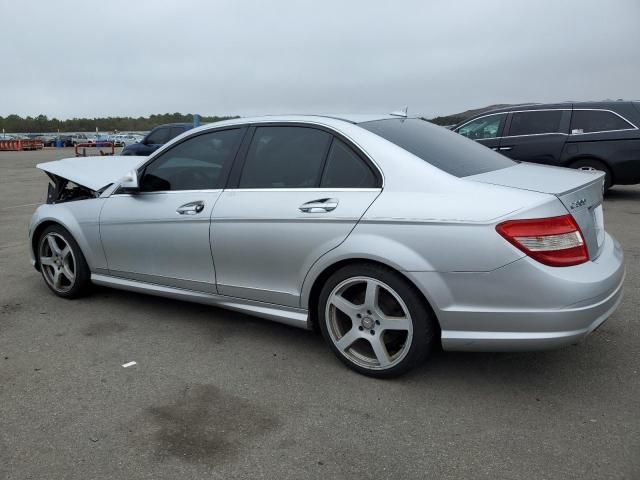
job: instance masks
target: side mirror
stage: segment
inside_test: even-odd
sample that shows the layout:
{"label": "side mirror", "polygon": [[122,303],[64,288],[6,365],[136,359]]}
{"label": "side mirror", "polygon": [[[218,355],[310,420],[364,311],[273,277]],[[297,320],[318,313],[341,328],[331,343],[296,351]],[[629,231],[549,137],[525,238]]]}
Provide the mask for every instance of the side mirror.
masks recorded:
{"label": "side mirror", "polygon": [[132,193],[140,191],[139,190],[138,177],[136,170],[132,170],[125,175],[122,179],[120,183],[120,188],[124,191],[128,193]]}

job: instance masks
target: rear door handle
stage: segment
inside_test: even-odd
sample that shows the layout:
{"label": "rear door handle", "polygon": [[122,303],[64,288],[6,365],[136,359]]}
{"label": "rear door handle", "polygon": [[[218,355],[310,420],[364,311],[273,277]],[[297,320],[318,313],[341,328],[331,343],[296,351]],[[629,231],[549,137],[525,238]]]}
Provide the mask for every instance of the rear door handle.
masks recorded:
{"label": "rear door handle", "polygon": [[502,151],[507,151],[512,150],[513,147],[500,147],[499,150]]}
{"label": "rear door handle", "polygon": [[177,208],[176,213],[183,215],[195,215],[200,213],[204,210],[204,206],[205,206],[203,201],[195,201],[183,205]]}
{"label": "rear door handle", "polygon": [[332,198],[325,198],[321,199],[315,200],[302,204],[299,208],[300,211],[306,213],[324,213],[332,211],[336,209],[339,203],[338,199]]}

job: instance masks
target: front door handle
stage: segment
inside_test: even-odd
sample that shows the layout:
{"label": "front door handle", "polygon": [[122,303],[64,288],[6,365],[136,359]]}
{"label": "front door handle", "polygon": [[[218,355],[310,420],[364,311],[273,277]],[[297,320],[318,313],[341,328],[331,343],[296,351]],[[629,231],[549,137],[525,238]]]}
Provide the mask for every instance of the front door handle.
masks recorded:
{"label": "front door handle", "polygon": [[324,213],[332,211],[336,209],[339,203],[338,199],[332,198],[325,198],[321,199],[315,200],[302,204],[299,208],[300,211],[306,213]]}
{"label": "front door handle", "polygon": [[511,146],[507,147],[500,147],[499,150],[502,151],[507,151],[512,150],[513,147],[509,147]]}
{"label": "front door handle", "polygon": [[204,206],[205,206],[203,201],[195,201],[183,205],[177,208],[176,213],[183,215],[195,215],[200,213],[204,210]]}

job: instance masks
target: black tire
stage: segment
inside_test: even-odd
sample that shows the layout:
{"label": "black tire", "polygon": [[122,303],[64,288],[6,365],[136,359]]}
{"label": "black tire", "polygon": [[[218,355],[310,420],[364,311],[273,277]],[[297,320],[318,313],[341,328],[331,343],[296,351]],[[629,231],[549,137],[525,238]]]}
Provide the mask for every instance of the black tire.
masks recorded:
{"label": "black tire", "polygon": [[[390,378],[399,376],[420,364],[424,361],[438,342],[439,332],[437,321],[424,299],[413,285],[399,273],[389,268],[376,264],[362,263],[349,265],[338,270],[330,276],[320,292],[317,315],[319,326],[323,336],[336,356],[347,366],[359,373],[376,378]],[[393,329],[385,330],[384,326],[388,320],[382,320],[382,326],[376,319],[377,312],[366,311],[366,293],[369,283],[377,285],[375,290],[376,305],[381,308],[380,302],[384,301],[393,308],[407,309],[409,316],[401,319],[412,325],[412,333]],[[335,298],[341,288],[346,288],[343,299],[350,294],[354,301],[350,304],[357,307],[360,313],[346,314],[329,302],[330,297]],[[381,361],[378,365],[366,363],[375,362],[377,355],[373,346],[377,337],[384,346],[387,360],[397,357],[383,368]],[[348,334],[360,336],[342,350],[335,344]],[[345,331],[338,339],[336,331],[340,329],[338,322],[343,322]],[[394,355],[389,348],[394,341],[400,347]],[[373,358],[367,359],[367,347],[373,354]],[[383,292],[388,286],[395,293]],[[388,318],[392,320],[398,315],[391,313]],[[355,300],[358,294],[362,300],[362,304]],[[404,305],[396,300],[394,293],[399,297]],[[365,288],[365,293],[357,293],[360,288]],[[359,282],[364,282],[365,287],[361,287]],[[392,341],[385,345],[388,340]]]}
{"label": "black tire", "polygon": [[[46,284],[53,293],[60,297],[69,299],[78,298],[86,293],[90,284],[90,271],[85,258],[80,248],[74,238],[66,229],[59,225],[51,225],[44,229],[39,238],[37,243],[36,254],[41,273]],[[70,249],[71,257],[73,261],[73,268],[69,270],[73,273],[73,281],[63,274],[62,275],[66,281],[60,288],[56,288],[51,277],[55,277],[55,270],[60,268],[58,265],[43,265],[43,253],[48,249],[51,254],[48,259],[55,257],[59,259],[61,255],[56,255],[50,246],[49,241],[49,236],[55,236],[59,248],[66,242]],[[67,261],[65,266],[69,267],[69,262]],[[48,246],[43,246],[46,241]],[[62,266],[63,259],[60,264]]]}
{"label": "black tire", "polygon": [[612,175],[610,170],[603,162],[593,159],[581,159],[576,161],[571,164],[571,168],[580,169],[592,169],[604,172],[605,176],[604,192],[606,193],[613,185],[613,180]]}

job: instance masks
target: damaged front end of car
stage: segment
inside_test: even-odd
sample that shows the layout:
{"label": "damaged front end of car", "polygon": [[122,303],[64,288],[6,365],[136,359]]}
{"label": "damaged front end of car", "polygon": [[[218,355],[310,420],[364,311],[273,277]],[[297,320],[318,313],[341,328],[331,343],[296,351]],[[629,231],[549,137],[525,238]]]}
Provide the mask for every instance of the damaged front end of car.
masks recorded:
{"label": "damaged front end of car", "polygon": [[99,197],[102,191],[110,185],[108,185],[99,191],[95,191],[77,184],[67,179],[51,173],[49,172],[45,172],[51,181],[48,185],[46,204],[57,204],[72,201],[84,200]]}
{"label": "damaged front end of car", "polygon": [[45,172],[50,180],[47,195],[47,204],[55,204],[97,198],[111,186],[129,172],[146,159],[146,157],[124,156],[110,156],[108,157],[78,157],[38,164],[37,167]]}

